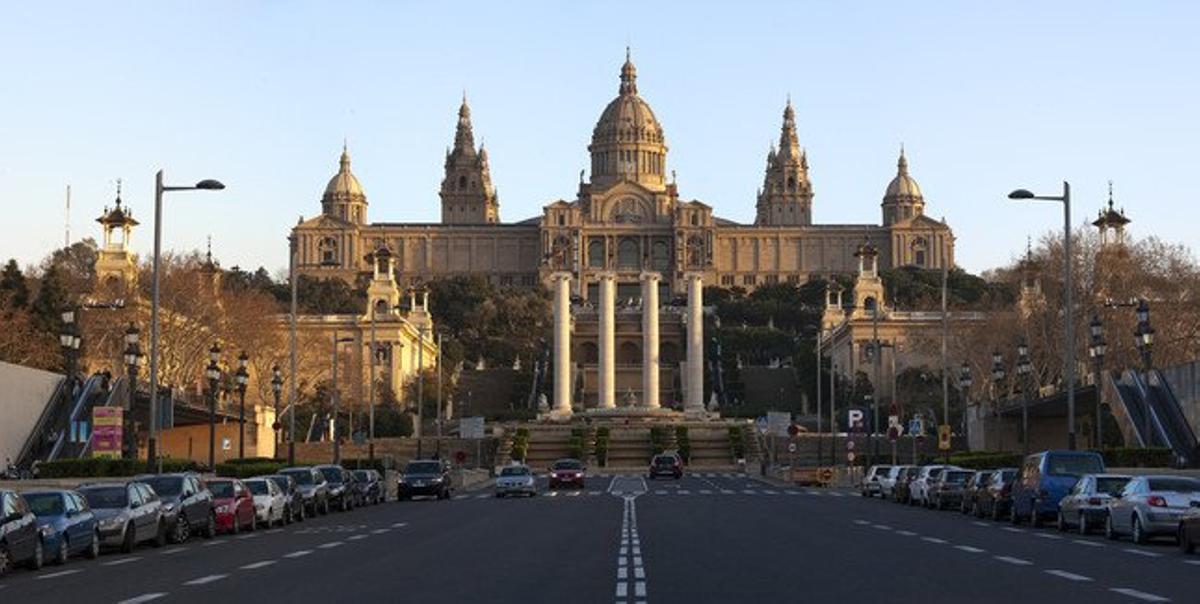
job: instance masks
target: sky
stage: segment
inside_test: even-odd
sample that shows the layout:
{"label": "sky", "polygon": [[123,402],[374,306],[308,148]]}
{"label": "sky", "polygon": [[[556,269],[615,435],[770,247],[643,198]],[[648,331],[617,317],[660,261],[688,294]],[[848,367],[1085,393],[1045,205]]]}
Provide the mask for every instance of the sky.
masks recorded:
{"label": "sky", "polygon": [[33,264],[64,242],[66,187],[71,186],[70,237],[100,236],[96,219],[123,179],[123,199],[142,223],[132,240],[140,254],[151,250],[154,172],[162,168],[170,185],[219,178],[226,191],[169,193],[164,209],[163,247],[179,251],[202,250],[208,235],[223,266],[285,268],[286,235],[299,218],[315,216],[345,139],[367,195],[370,221],[438,221],[443,152],[451,144],[461,95],[469,96],[476,140],[486,142],[504,222],[534,217],[546,203],[573,196],[594,123],[616,93],[626,45],[631,46],[641,92],[664,127],[682,198],[704,200],[721,217],[750,223],[769,145],[778,138],[782,110],[789,94],[796,110],[800,142],[808,151],[816,223],[879,223],[881,199],[903,145],[932,217],[946,219],[956,232],[958,264],[972,273],[1007,263],[1022,252],[1027,238],[1063,228],[1060,205],[1009,202],[1005,194],[1020,186],[1051,195],[1071,181],[1075,225],[1095,217],[1112,179],[1116,203],[1133,219],[1132,233],[1192,245],[1197,161],[1200,156],[1200,2],[622,2],[285,2],[281,1],[27,2],[0,0],[0,206],[8,220],[0,257]]}

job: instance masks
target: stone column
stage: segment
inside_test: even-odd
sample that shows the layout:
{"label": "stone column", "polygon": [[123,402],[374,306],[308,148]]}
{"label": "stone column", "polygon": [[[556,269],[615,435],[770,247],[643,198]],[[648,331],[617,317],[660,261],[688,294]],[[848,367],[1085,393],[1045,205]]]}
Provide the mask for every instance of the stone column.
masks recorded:
{"label": "stone column", "polygon": [[659,393],[660,372],[659,367],[659,304],[658,287],[661,276],[654,272],[643,272],[641,276],[643,313],[643,390],[642,401],[644,408],[655,409],[660,408]]}
{"label": "stone column", "polygon": [[615,399],[615,284],[614,275],[610,273],[603,273],[599,275],[599,364],[598,373],[599,395],[599,407],[603,409],[612,409],[616,408]]}
{"label": "stone column", "polygon": [[700,274],[690,273],[685,276],[687,283],[687,320],[686,379],[685,412],[704,412],[703,394],[704,364],[702,292],[702,279]]}
{"label": "stone column", "polygon": [[553,368],[554,372],[553,395],[554,408],[551,414],[557,418],[569,418],[572,413],[571,396],[572,386],[570,340],[571,321],[570,310],[570,285],[571,275],[566,272],[553,274],[552,279],[554,283],[553,292]]}

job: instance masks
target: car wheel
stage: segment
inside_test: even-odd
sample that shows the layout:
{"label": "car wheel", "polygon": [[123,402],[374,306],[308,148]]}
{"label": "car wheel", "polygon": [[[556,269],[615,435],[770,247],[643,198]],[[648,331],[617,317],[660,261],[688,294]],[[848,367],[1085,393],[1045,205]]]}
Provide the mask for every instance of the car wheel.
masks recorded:
{"label": "car wheel", "polygon": [[1134,514],[1131,525],[1131,538],[1133,543],[1141,545],[1147,542],[1148,538],[1143,529],[1142,524],[1138,516]]}
{"label": "car wheel", "polygon": [[187,541],[190,531],[190,526],[186,516],[180,514],[177,518],[174,530],[171,537],[171,542],[178,544]]}
{"label": "car wheel", "polygon": [[1182,523],[1180,523],[1177,534],[1177,543],[1182,553],[1186,554],[1190,554],[1194,553],[1196,548],[1194,543],[1189,539],[1186,528]]}
{"label": "car wheel", "polygon": [[217,532],[217,525],[215,515],[215,513],[210,512],[203,534],[206,539],[211,539],[215,537]]}
{"label": "car wheel", "polygon": [[98,557],[100,553],[101,538],[98,530],[93,532],[93,538],[89,547],[85,552],[85,556],[89,559],[94,559]]}
{"label": "car wheel", "polygon": [[136,538],[134,528],[131,523],[125,526],[122,543],[120,549],[121,553],[131,553],[134,549],[136,545]]}
{"label": "car wheel", "polygon": [[44,560],[44,552],[42,539],[39,537],[35,543],[34,554],[27,564],[27,568],[34,571],[40,570],[43,566]]}
{"label": "car wheel", "polygon": [[10,570],[10,560],[6,545],[0,542],[0,577],[5,576]]}
{"label": "car wheel", "polygon": [[59,544],[53,560],[55,565],[63,565],[68,561],[69,555],[69,545],[67,537],[64,534],[59,540]]}
{"label": "car wheel", "polygon": [[1107,539],[1112,540],[1117,540],[1119,536],[1113,524],[1111,514],[1106,518],[1105,529],[1105,535]]}

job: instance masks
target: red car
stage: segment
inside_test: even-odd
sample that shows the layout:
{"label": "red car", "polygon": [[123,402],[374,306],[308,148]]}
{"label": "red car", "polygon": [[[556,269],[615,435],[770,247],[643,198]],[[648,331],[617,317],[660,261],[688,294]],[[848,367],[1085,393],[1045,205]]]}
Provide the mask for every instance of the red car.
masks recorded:
{"label": "red car", "polygon": [[572,459],[560,459],[551,466],[549,474],[549,488],[553,489],[562,486],[567,485],[582,489],[585,485],[585,468],[580,460]]}
{"label": "red car", "polygon": [[208,488],[212,493],[218,531],[237,534],[242,530],[254,531],[256,527],[256,516],[253,495],[240,479],[214,479],[206,482]]}

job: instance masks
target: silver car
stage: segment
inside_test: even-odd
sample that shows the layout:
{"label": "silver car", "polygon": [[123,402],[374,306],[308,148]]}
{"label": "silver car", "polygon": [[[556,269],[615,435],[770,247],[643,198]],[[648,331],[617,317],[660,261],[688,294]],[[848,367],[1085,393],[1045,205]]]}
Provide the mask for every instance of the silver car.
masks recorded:
{"label": "silver car", "polygon": [[910,491],[910,505],[919,505],[927,507],[930,505],[929,490],[932,483],[936,483],[943,470],[948,469],[961,469],[956,466],[940,465],[929,465],[925,466],[921,466],[918,475],[911,483],[909,487]]}
{"label": "silver car", "polygon": [[896,466],[891,466],[886,474],[878,479],[880,497],[887,499],[894,498],[894,491],[897,480],[902,473],[912,466],[906,465],[900,465]]}
{"label": "silver car", "polygon": [[1057,526],[1061,532],[1073,527],[1081,534],[1087,534],[1093,529],[1097,529],[1105,525],[1105,521],[1108,511],[1107,506],[1115,495],[1119,494],[1133,477],[1126,475],[1104,474],[1085,474],[1077,482],[1068,494],[1060,501]]}
{"label": "silver car", "polygon": [[884,465],[874,465],[869,468],[864,477],[861,490],[862,497],[871,497],[881,494],[881,489],[880,482],[889,472],[892,466]]}
{"label": "silver car", "polygon": [[515,464],[502,469],[495,483],[495,496],[499,498],[509,495],[521,494],[534,497],[537,493],[534,474],[527,465]]}
{"label": "silver car", "polygon": [[1200,479],[1178,476],[1155,475],[1135,477],[1129,481],[1119,495],[1109,503],[1105,535],[1112,540],[1128,533],[1135,543],[1144,543],[1154,536],[1165,535],[1176,535],[1180,520],[1193,505],[1200,505]]}
{"label": "silver car", "polygon": [[150,541],[156,546],[163,546],[167,541],[167,527],[160,500],[151,488],[143,483],[133,481],[124,483],[101,483],[84,485],[77,490],[84,496],[98,521],[98,526],[103,546],[119,547],[122,553],[130,553],[139,543]]}

